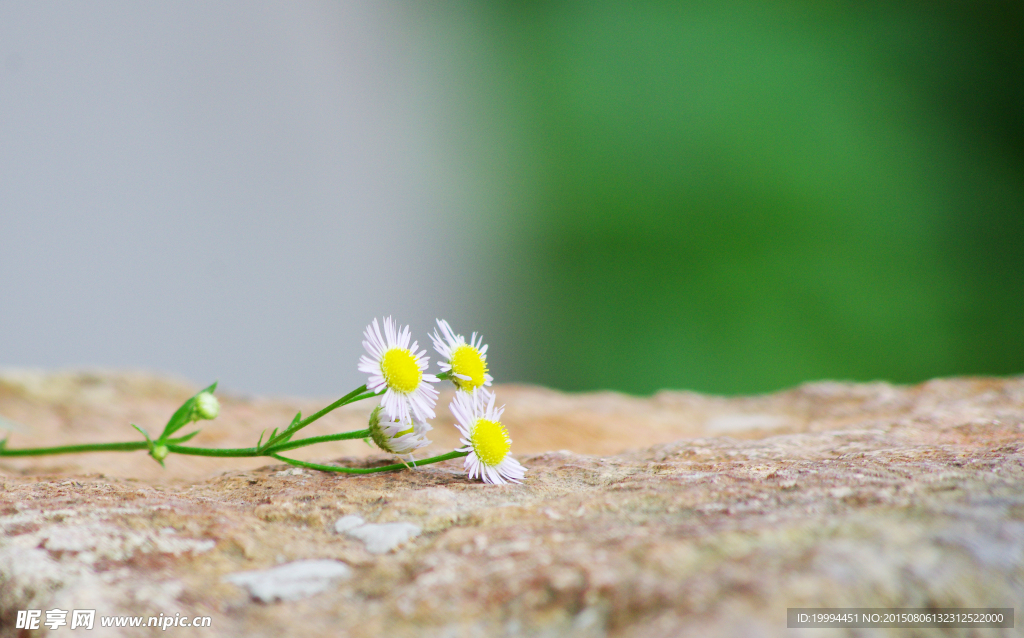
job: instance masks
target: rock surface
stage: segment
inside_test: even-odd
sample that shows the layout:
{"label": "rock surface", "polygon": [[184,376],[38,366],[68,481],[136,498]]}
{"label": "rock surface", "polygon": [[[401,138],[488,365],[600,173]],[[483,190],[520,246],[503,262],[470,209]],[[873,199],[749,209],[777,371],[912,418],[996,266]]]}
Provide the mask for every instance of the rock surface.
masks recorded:
{"label": "rock surface", "polygon": [[[672,391],[641,399],[609,393],[569,395],[530,387],[498,387],[515,454],[529,470],[523,486],[490,486],[467,480],[459,460],[396,473],[348,476],[293,469],[267,460],[169,457],[165,471],[142,452],[0,459],[0,635],[12,636],[18,609],[97,609],[97,615],[212,615],[211,629],[169,629],[170,634],[234,636],[327,635],[353,636],[785,636],[787,607],[1017,607],[1024,595],[1024,377],[1005,379],[942,379],[911,387],[823,382],[763,397],[721,398]],[[5,372],[0,377],[0,414],[15,423],[10,447],[134,439],[131,421],[155,432],[196,386],[140,374]],[[221,417],[206,424],[195,444],[229,447],[254,445],[261,429],[285,426],[298,408],[307,414],[328,402],[222,397]],[[339,561],[338,575],[319,579],[323,591],[284,596],[258,594],[242,582],[270,582],[251,573],[299,561]],[[306,448],[298,458],[366,465],[391,461],[357,441]],[[362,427],[370,406],[347,406],[308,429],[310,435]],[[356,530],[394,523],[408,534],[376,554]],[[428,454],[450,450],[458,441],[443,398]],[[802,629],[800,636],[911,635],[905,630]],[[154,635],[168,633],[133,627],[96,635]],[[933,629],[912,635],[975,635],[966,630]],[[983,635],[1019,635],[1019,629],[987,629]]]}

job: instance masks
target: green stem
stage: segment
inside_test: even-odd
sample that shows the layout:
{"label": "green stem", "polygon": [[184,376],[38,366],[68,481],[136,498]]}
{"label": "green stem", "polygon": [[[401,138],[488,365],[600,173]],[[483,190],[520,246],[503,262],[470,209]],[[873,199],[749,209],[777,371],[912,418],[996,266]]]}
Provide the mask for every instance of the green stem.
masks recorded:
{"label": "green stem", "polygon": [[[187,455],[218,457],[246,457],[275,456],[275,452],[281,452],[319,443],[332,441],[363,438],[370,434],[368,429],[337,434],[306,438],[295,441],[287,441],[294,434],[337,408],[378,395],[370,391],[363,385],[317,412],[301,420],[274,437],[261,447],[241,448],[206,448],[180,445],[187,437],[170,439],[163,443],[170,452]],[[73,453],[117,451],[133,451],[150,449],[152,445],[147,436],[147,441],[90,444],[17,449],[6,449],[6,438],[0,445],[0,456],[36,456]]]}
{"label": "green stem", "polygon": [[[372,468],[349,468],[325,465],[292,459],[274,453],[269,456],[299,467],[329,472],[338,472],[354,474],[365,474],[406,469],[410,468],[410,464],[400,463]],[[456,458],[467,456],[468,452],[454,451],[441,455],[420,460],[414,462],[414,466],[417,467]]]}
{"label": "green stem", "polygon": [[318,443],[343,440],[362,439],[370,436],[370,429],[366,429],[342,433],[304,438],[277,445],[270,449],[265,450],[265,454],[285,451]]}
{"label": "green stem", "polygon": [[[0,456],[35,456],[59,454],[92,452],[148,450],[150,446],[149,441],[134,441],[132,442],[104,443],[17,449],[7,449],[4,445],[0,445]],[[190,437],[181,437],[172,439],[168,443],[185,440]],[[176,445],[172,447],[181,447]]]}
{"label": "green stem", "polygon": [[89,452],[149,450],[149,443],[145,441],[137,442],[107,443],[62,446],[16,449],[0,448],[0,456],[32,456]]}
{"label": "green stem", "polygon": [[368,392],[365,384],[355,390],[317,412],[309,416],[267,441],[262,449],[267,450],[279,443],[286,440],[297,432],[325,415],[338,408],[357,401],[377,395],[376,393]]}
{"label": "green stem", "polygon": [[180,454],[202,456],[225,457],[249,457],[272,456],[277,452],[285,451],[324,442],[365,438],[370,435],[369,429],[365,429],[342,433],[306,438],[277,445],[270,448],[208,448],[174,445],[167,445],[169,451]]}
{"label": "green stem", "polygon": [[[365,429],[342,433],[306,438],[288,442],[269,449],[249,448],[208,448],[180,445],[173,442],[180,439],[173,439],[165,444],[170,452],[186,455],[222,457],[254,457],[267,456],[274,452],[280,452],[324,442],[365,438],[370,435],[369,429]],[[149,449],[149,443],[144,441],[131,442],[90,444],[36,448],[12,449],[0,448],[0,456],[34,456],[70,453],[115,451],[133,451]]]}
{"label": "green stem", "polygon": [[254,447],[248,448],[206,448],[168,444],[166,446],[170,452],[186,455],[221,457],[256,457],[264,455],[258,449]]}

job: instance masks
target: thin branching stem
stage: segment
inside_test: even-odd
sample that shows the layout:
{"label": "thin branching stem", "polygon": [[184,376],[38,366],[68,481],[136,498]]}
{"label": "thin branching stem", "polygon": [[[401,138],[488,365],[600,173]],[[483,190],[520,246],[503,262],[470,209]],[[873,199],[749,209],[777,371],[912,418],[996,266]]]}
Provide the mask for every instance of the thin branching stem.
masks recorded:
{"label": "thin branching stem", "polygon": [[364,429],[343,433],[303,438],[277,445],[266,451],[267,454],[281,452],[314,444],[318,443],[343,440],[362,439],[370,437],[370,429]]}
{"label": "thin branching stem", "polygon": [[467,456],[469,452],[453,451],[448,453],[408,463],[400,463],[371,468],[351,468],[320,464],[288,458],[275,453],[269,456],[295,466],[322,471],[355,474],[366,474],[405,469],[409,469],[456,458]]}
{"label": "thin branching stem", "polygon": [[290,436],[334,410],[345,405],[377,395],[375,393],[367,391],[367,386],[363,385],[317,412],[301,420],[269,440],[264,447],[264,449],[270,449],[275,445],[284,441],[287,441]]}

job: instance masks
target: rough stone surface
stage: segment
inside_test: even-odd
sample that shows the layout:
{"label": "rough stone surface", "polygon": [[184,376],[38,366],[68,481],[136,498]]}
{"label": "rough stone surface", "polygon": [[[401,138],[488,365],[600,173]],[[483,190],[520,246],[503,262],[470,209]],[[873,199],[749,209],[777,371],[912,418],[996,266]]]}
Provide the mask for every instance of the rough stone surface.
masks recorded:
{"label": "rough stone surface", "polygon": [[[142,452],[0,460],[0,635],[13,636],[17,609],[96,609],[98,614],[211,615],[213,629],[178,629],[191,635],[492,636],[785,636],[786,607],[1017,607],[1024,595],[1024,377],[1005,379],[942,379],[910,387],[822,382],[763,397],[721,398],[672,391],[641,399],[609,393],[569,395],[530,387],[498,387],[515,453],[529,471],[523,486],[490,486],[467,480],[459,460],[395,473],[349,476],[293,469],[267,460],[169,458],[164,471]],[[11,447],[132,439],[131,421],[157,432],[173,409],[197,387],[140,374],[104,373],[47,374],[9,371],[0,376],[0,414],[16,423]],[[309,414],[325,402],[223,396],[221,417],[205,424],[196,444],[252,446],[262,429],[284,426],[298,408]],[[226,577],[307,560],[344,562],[352,576],[299,600],[262,603]],[[389,523],[414,524],[421,535],[387,553],[376,554],[347,531]],[[307,449],[300,458],[368,466],[392,461],[357,441]],[[1018,635],[1020,630],[828,630],[799,630],[799,636]],[[357,404],[310,427],[310,435],[360,427],[370,407]],[[429,454],[452,449],[457,437],[442,403]],[[365,524],[337,532],[337,520],[358,515]],[[148,635],[146,629],[124,629],[124,635]]]}

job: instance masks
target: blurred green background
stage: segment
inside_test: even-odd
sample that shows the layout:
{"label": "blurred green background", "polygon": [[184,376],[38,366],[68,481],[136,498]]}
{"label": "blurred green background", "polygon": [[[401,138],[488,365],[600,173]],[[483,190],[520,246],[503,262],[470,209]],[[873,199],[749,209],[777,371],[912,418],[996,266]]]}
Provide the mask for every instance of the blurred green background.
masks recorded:
{"label": "blurred green background", "polygon": [[915,381],[946,375],[1022,373],[1024,364],[1024,2],[932,3],[841,2],[503,3],[460,8],[439,20],[484,112],[474,147],[482,178],[495,189],[493,241],[513,242],[484,268],[494,284],[484,322],[493,352],[506,353],[505,376],[569,390],[614,389],[638,394],[674,387],[724,394],[765,392],[816,379]]}

